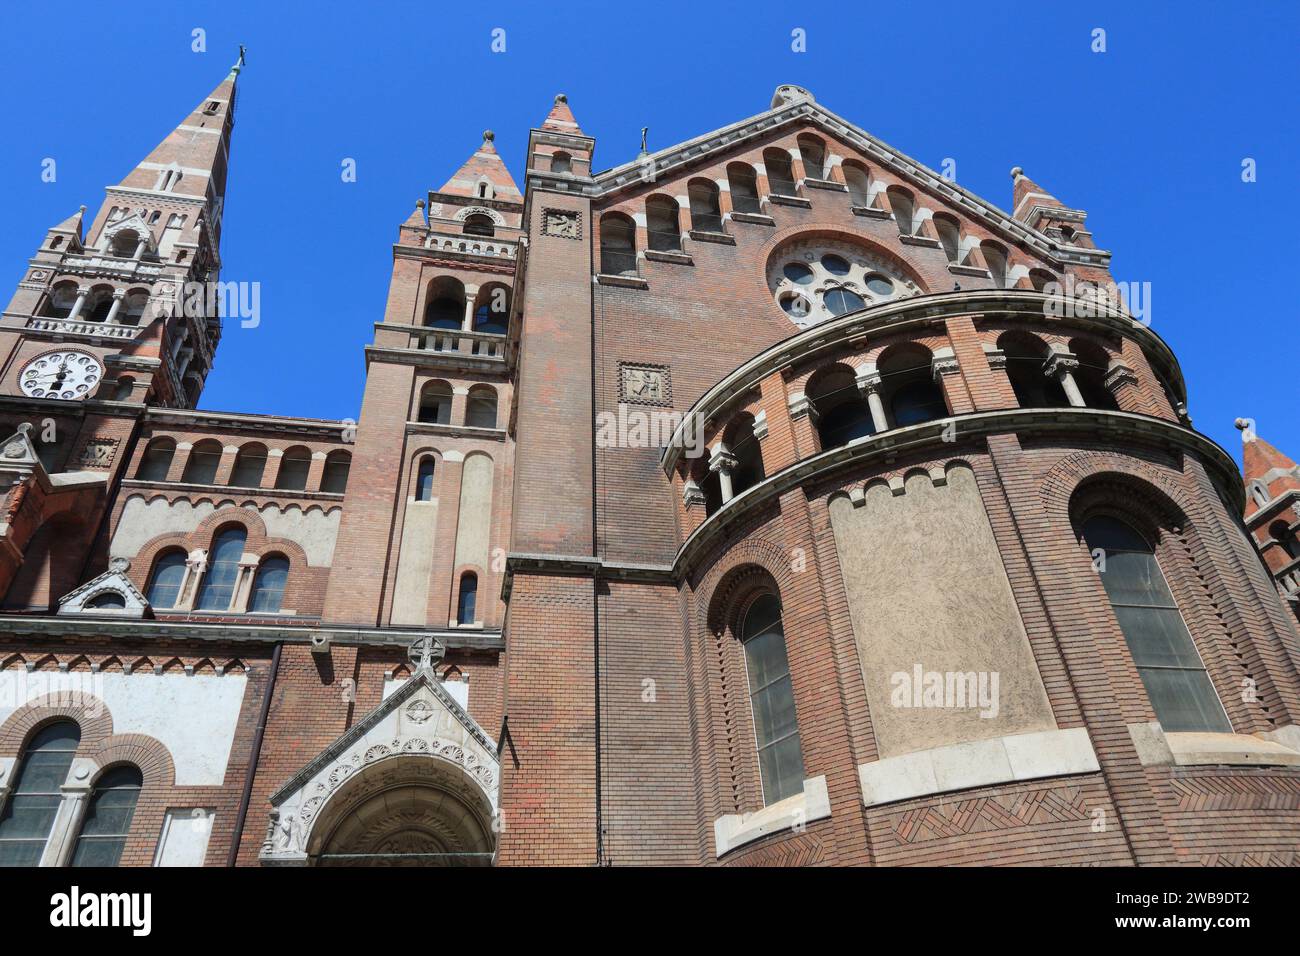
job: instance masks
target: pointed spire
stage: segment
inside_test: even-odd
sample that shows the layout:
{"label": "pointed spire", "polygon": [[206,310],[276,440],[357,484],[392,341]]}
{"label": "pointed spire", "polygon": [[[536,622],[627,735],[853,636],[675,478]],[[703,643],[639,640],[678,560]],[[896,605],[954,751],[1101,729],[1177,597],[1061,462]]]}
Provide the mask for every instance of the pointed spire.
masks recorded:
{"label": "pointed spire", "polygon": [[1246,482],[1260,481],[1267,486],[1279,477],[1300,478],[1300,469],[1295,461],[1264,440],[1258,437],[1252,419],[1238,418],[1235,422],[1236,427],[1242,431],[1243,449],[1243,473]]}
{"label": "pointed spire", "polygon": [[87,208],[85,205],[81,205],[78,211],[51,229],[50,232],[65,232],[74,234],[80,242],[82,234],[82,227],[84,215]]}
{"label": "pointed spire", "polygon": [[542,126],[542,130],[585,136],[578,124],[568,104],[567,95],[561,93],[556,95],[553,106]]}
{"label": "pointed spire", "polygon": [[424,212],[425,206],[425,200],[421,198],[416,201],[414,210],[403,224],[403,228],[425,229],[427,225]]}
{"label": "pointed spire", "polygon": [[[490,130],[484,130],[482,143],[466,162],[457,170],[438,192],[449,195],[475,198],[489,198],[507,201],[522,201],[522,195],[494,146],[495,134]],[[490,185],[489,196],[483,197],[480,185],[485,182]]]}
{"label": "pointed spire", "polygon": [[[1052,206],[1060,208],[1067,208],[1058,199],[1046,191],[1035,182],[1025,175],[1022,167],[1016,166],[1010,171],[1013,179],[1013,208],[1016,218],[1023,218],[1022,204],[1028,207],[1036,206]],[[1031,203],[1025,204],[1025,199],[1032,199]]]}

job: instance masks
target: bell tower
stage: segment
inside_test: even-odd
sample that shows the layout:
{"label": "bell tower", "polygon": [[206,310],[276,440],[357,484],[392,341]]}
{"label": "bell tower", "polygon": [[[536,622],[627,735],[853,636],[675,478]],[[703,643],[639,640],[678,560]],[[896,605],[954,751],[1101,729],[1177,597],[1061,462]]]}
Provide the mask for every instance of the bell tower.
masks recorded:
{"label": "bell tower", "polygon": [[221,333],[220,239],[238,77],[245,61],[243,49],[228,74],[181,123],[117,184],[107,187],[102,205],[87,228],[84,207],[47,232],[0,321],[0,395],[75,401],[89,398],[187,409],[197,404]]}

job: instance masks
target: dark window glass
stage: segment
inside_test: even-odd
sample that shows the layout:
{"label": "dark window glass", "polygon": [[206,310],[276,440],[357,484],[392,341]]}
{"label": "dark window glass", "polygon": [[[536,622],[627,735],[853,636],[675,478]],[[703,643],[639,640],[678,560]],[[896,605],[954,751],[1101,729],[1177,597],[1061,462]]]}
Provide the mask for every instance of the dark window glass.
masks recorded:
{"label": "dark window glass", "polygon": [[864,401],[851,400],[843,402],[822,415],[817,423],[823,451],[843,446],[854,440],[872,435],[875,431],[869,408]]}
{"label": "dark window glass", "polygon": [[842,257],[831,253],[827,253],[822,256],[821,261],[822,266],[830,273],[837,276],[843,276],[848,274],[850,270],[850,263]]}
{"label": "dark window glass", "polygon": [[310,467],[310,453],[303,450],[291,450],[283,454],[275,485],[276,489],[283,490],[305,490],[307,483]]}
{"label": "dark window glass", "polygon": [[141,771],[132,766],[118,766],[104,773],[96,784],[85,815],[70,865],[74,867],[113,867],[118,865],[124,848],[142,785]]}
{"label": "dark window glass", "polygon": [[792,282],[802,285],[810,284],[814,278],[814,273],[805,263],[793,262],[786,265],[783,269],[783,274]]}
{"label": "dark window glass", "polygon": [[431,458],[423,458],[420,463],[417,478],[416,501],[432,501],[435,470],[435,460]]}
{"label": "dark window glass", "polygon": [[105,592],[94,597],[83,606],[87,609],[124,609],[126,605],[124,596],[116,592]]}
{"label": "dark window glass", "polygon": [[30,740],[23,755],[12,792],[0,814],[0,866],[38,866],[62,798],[61,788],[65,781],[80,741],[80,728],[72,721],[58,721],[39,730]]}
{"label": "dark window glass", "polygon": [[796,196],[792,161],[789,155],[779,151],[771,151],[764,154],[764,163],[771,193],[775,195],[788,196]]}
{"label": "dark window glass", "polygon": [[941,391],[936,385],[928,381],[920,380],[903,385],[897,389],[891,400],[891,409],[895,428],[934,420],[947,415],[947,408]]}
{"label": "dark window glass", "polygon": [[255,488],[260,486],[267,458],[266,447],[260,446],[241,450],[237,455],[228,485],[238,487]]}
{"label": "dark window glass", "polygon": [[826,290],[823,296],[824,303],[829,311],[836,316],[842,315],[859,310],[865,307],[865,301],[855,293],[849,290],[841,288]]}
{"label": "dark window glass", "polygon": [[771,594],[756,599],[744,616],[740,636],[744,645],[751,702],[765,806],[802,792],[804,775],[799,734],[779,603]]}
{"label": "dark window glass", "polygon": [[1082,531],[1090,551],[1101,552],[1105,562],[1097,561],[1102,582],[1157,717],[1166,732],[1233,732],[1149,543],[1135,529],[1120,520],[1102,515],[1087,520]]}
{"label": "dark window glass", "polygon": [[346,489],[350,471],[351,458],[346,454],[332,453],[327,459],[324,466],[321,483],[321,491],[331,493],[343,493]]}
{"label": "dark window glass", "polygon": [[182,551],[171,551],[159,557],[156,561],[147,592],[147,600],[152,607],[162,609],[175,607],[185,573],[186,563],[186,554]]}
{"label": "dark window glass", "polygon": [[187,459],[182,478],[183,482],[195,484],[205,484],[209,485],[214,483],[221,454],[221,445],[214,443],[200,443],[192,448]]}
{"label": "dark window glass", "polygon": [[278,613],[281,609],[282,601],[289,571],[289,561],[285,558],[277,556],[264,559],[258,568],[250,601],[250,611],[260,613]]}
{"label": "dark window glass", "polygon": [[238,577],[240,560],[243,554],[247,533],[241,528],[229,528],[218,535],[208,557],[209,564],[201,586],[197,602],[197,609],[224,611],[229,609]]}
{"label": "dark window glass", "polygon": [[459,595],[457,619],[458,624],[470,624],[475,623],[477,582],[477,576],[472,573],[467,573],[462,577]]}

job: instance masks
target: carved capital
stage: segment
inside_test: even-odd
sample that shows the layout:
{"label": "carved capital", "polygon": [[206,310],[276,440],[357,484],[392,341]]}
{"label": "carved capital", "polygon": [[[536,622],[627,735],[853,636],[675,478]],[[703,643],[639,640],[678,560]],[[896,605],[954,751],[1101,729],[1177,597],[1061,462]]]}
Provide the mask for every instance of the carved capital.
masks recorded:
{"label": "carved capital", "polygon": [[1074,354],[1066,352],[1057,352],[1048,357],[1044,362],[1043,371],[1046,377],[1055,378],[1065,373],[1073,373],[1078,369],[1079,365],[1078,359]]}
{"label": "carved capital", "polygon": [[985,348],[985,354],[989,367],[996,370],[1006,369],[1007,357],[1003,350],[995,348]]}
{"label": "carved capital", "polygon": [[863,395],[868,395],[873,393],[877,393],[881,390],[883,383],[882,377],[879,372],[872,370],[870,371],[859,371],[856,376],[856,382],[857,386]]}
{"label": "carved capital", "polygon": [[1103,382],[1106,388],[1113,390],[1125,385],[1135,385],[1139,382],[1137,376],[1131,368],[1121,361],[1113,361],[1104,377]]}
{"label": "carved capital", "polygon": [[705,502],[705,496],[703,492],[693,479],[689,478],[685,482],[682,493],[684,504],[688,510],[698,505],[703,505]]}
{"label": "carved capital", "polygon": [[719,445],[711,451],[709,463],[709,470],[714,473],[725,470],[729,472],[734,469],[737,463],[736,457],[723,445]]}

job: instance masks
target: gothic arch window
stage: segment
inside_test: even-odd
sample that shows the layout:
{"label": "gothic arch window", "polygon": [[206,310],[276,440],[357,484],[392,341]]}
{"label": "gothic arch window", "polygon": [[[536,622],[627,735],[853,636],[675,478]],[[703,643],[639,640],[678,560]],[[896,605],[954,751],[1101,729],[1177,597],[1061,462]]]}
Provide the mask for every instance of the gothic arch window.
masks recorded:
{"label": "gothic arch window", "polygon": [[1297,538],[1296,532],[1289,527],[1285,521],[1279,520],[1272,523],[1269,530],[1270,537],[1281,547],[1286,555],[1292,559],[1300,558],[1300,542]]}
{"label": "gothic arch window", "polygon": [[723,233],[724,229],[720,205],[720,190],[717,184],[711,180],[698,178],[690,181],[688,185],[688,198],[690,207],[692,230],[711,233]]}
{"label": "gothic arch window", "polygon": [[133,765],[119,765],[104,772],[96,783],[83,819],[70,864],[73,867],[114,867],[119,864],[143,783],[142,773]]}
{"label": "gothic arch window", "polygon": [[425,423],[442,424],[450,424],[451,418],[452,392],[451,386],[445,381],[438,380],[426,383],[421,390],[417,421]]}
{"label": "gothic arch window", "polygon": [[893,427],[903,427],[942,418],[949,413],[941,387],[933,381],[932,355],[928,349],[918,344],[906,343],[886,350],[879,359],[878,368],[882,381],[882,397]]}
{"label": "gothic arch window", "polygon": [[345,493],[349,477],[352,458],[348,451],[336,450],[329,453],[326,457],[322,473],[320,491],[328,493],[340,494]]}
{"label": "gothic arch window", "polygon": [[1257,481],[1252,484],[1250,489],[1252,498],[1255,504],[1259,508],[1264,508],[1271,500],[1270,495],[1266,487],[1260,482]]}
{"label": "gothic arch window", "polygon": [[294,446],[284,451],[276,478],[275,487],[280,490],[306,490],[312,454],[305,446]]}
{"label": "gothic arch window", "polygon": [[673,197],[662,195],[648,197],[646,204],[648,248],[657,251],[681,251],[682,240],[679,221],[679,204]]}
{"label": "gothic arch window", "polygon": [[288,559],[281,555],[274,555],[264,558],[259,564],[254,581],[249,603],[249,611],[255,613],[276,613],[280,612],[290,567]]}
{"label": "gothic arch window", "polygon": [[181,480],[185,483],[207,485],[214,484],[223,446],[217,440],[207,439],[195,444],[190,451]]}
{"label": "gothic arch window", "polygon": [[900,235],[909,236],[914,234],[917,224],[915,218],[915,205],[911,192],[899,186],[890,186],[886,191],[893,217],[899,231]]}
{"label": "gothic arch window", "polygon": [[255,488],[260,487],[268,455],[266,446],[259,442],[251,442],[241,446],[237,454],[228,484],[236,487]]}
{"label": "gothic arch window", "polygon": [[465,303],[466,297],[464,285],[458,280],[449,276],[443,276],[436,279],[431,283],[428,291],[424,317],[424,326],[437,329],[458,330],[462,328],[465,314]]}
{"label": "gothic arch window", "polygon": [[739,629],[739,638],[744,648],[745,659],[764,805],[769,805],[803,792],[804,773],[799,730],[787,654],[779,598],[766,592],[754,600],[744,612]]}
{"label": "gothic arch window", "polygon": [[457,624],[462,625],[474,624],[476,620],[476,600],[478,580],[475,572],[465,572],[461,578],[458,596],[457,613]]}
{"label": "gothic arch window", "polygon": [[758,190],[757,175],[753,167],[746,163],[735,162],[728,165],[726,170],[733,209],[737,212],[752,214],[761,214],[761,202]]}
{"label": "gothic arch window", "polygon": [[415,493],[414,497],[416,501],[431,501],[433,497],[436,463],[433,456],[424,456],[418,464]]}
{"label": "gothic arch window", "polygon": [[827,155],[824,143],[815,137],[807,135],[801,135],[796,139],[804,167],[805,177],[811,179],[823,180],[828,179],[827,160]]}
{"label": "gothic arch window", "polygon": [[551,155],[551,171],[554,173],[560,173],[567,174],[572,172],[572,159],[570,154],[564,151],[557,151]]}
{"label": "gothic arch window", "polygon": [[66,779],[80,742],[80,728],[74,721],[60,720],[41,727],[29,740],[20,759],[12,790],[0,814],[0,866],[36,866],[40,863],[62,799],[61,788]]}
{"label": "gothic arch window", "polygon": [[468,235],[490,237],[494,236],[494,224],[490,216],[475,213],[466,217],[463,226],[463,234]]}
{"label": "gothic arch window", "polygon": [[637,271],[637,260],[635,240],[635,226],[630,218],[620,213],[606,213],[600,217],[600,233],[601,273],[607,275],[635,275]]}
{"label": "gothic arch window", "polygon": [[1172,593],[1156,559],[1154,548],[1141,533],[1121,519],[1103,514],[1087,518],[1081,531],[1100,573],[1101,581],[1157,718],[1166,732],[1233,732]]}
{"label": "gothic arch window", "polygon": [[140,480],[151,481],[166,481],[168,476],[175,452],[175,440],[165,437],[151,439],[142,457],[135,477]]}
{"label": "gothic arch window", "polygon": [[242,558],[246,542],[246,530],[241,526],[230,526],[219,532],[215,537],[208,556],[208,567],[203,579],[196,603],[196,610],[228,611],[231,606],[239,576],[239,564]]}
{"label": "gothic arch window", "polygon": [[810,380],[806,393],[817,413],[816,423],[822,451],[844,446],[857,439],[873,435],[874,427],[869,407],[858,387],[854,370],[842,363],[820,371]]}
{"label": "gothic arch window", "polygon": [[173,549],[160,554],[156,559],[146,591],[147,600],[152,607],[158,609],[167,609],[175,607],[179,598],[181,586],[185,578],[187,557],[186,553],[180,549]]}
{"label": "gothic arch window", "polygon": [[475,385],[469,391],[466,408],[465,425],[470,427],[497,428],[497,393],[491,386],[483,385]]}
{"label": "gothic arch window", "polygon": [[790,154],[784,150],[776,148],[769,148],[763,152],[763,161],[771,193],[780,196],[792,197],[796,195],[792,160]]}
{"label": "gothic arch window", "polygon": [[959,223],[954,217],[942,213],[934,215],[932,219],[947,260],[951,264],[959,264],[961,257],[961,232]]}
{"label": "gothic arch window", "polygon": [[993,284],[996,288],[1006,288],[1008,281],[1008,258],[1006,249],[1001,244],[986,240],[979,245],[984,258],[986,266],[992,278]]}
{"label": "gothic arch window", "polygon": [[1035,336],[1019,331],[1011,331],[1000,336],[997,342],[998,349],[1004,352],[1006,363],[1005,368],[1019,406],[1023,408],[1069,407],[1069,401],[1060,383],[1045,374],[1045,364],[1051,352],[1047,344]]}

